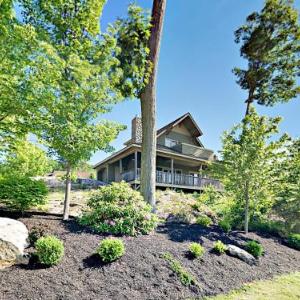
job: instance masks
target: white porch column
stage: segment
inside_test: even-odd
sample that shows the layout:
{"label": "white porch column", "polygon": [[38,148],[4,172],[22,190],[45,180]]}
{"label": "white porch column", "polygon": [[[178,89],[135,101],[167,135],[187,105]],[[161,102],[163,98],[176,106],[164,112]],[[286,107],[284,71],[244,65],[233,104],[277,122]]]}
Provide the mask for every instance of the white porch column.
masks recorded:
{"label": "white porch column", "polygon": [[106,169],[106,182],[109,183],[109,164],[107,164]]}
{"label": "white porch column", "polygon": [[139,152],[135,151],[134,156],[134,180],[138,179],[137,178],[137,166],[138,160],[137,162],[138,158],[138,153]]}
{"label": "white porch column", "polygon": [[122,170],[123,172],[122,168],[123,170],[122,165],[122,157],[119,161],[119,165],[120,179],[121,182],[122,178]]}
{"label": "white porch column", "polygon": [[174,161],[172,157],[171,159],[171,183],[173,186],[174,182]]}

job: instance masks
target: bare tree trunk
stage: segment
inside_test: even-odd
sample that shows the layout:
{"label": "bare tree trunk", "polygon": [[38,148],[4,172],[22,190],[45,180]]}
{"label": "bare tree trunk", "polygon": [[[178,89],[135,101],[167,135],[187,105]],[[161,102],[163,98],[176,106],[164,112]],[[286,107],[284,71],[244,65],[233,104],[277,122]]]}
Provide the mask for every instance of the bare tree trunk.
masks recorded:
{"label": "bare tree trunk", "polygon": [[140,98],[141,102],[142,122],[142,147],[141,170],[141,192],[147,202],[152,205],[154,211],[155,209],[155,193],[156,171],[156,82],[160,45],[164,18],[166,6],[166,0],[154,0],[153,4],[151,24],[152,24],[151,31],[151,35],[149,41],[149,47],[150,51],[149,58],[149,62],[152,68],[148,84],[145,87]]}
{"label": "bare tree trunk", "polygon": [[245,188],[245,221],[244,226],[245,234],[248,234],[249,230],[248,231],[249,223],[249,185],[248,181],[246,181]]}
{"label": "bare tree trunk", "polygon": [[68,220],[69,216],[70,199],[71,187],[71,168],[69,164],[67,166],[66,180],[65,191],[64,209],[63,216],[63,220]]}

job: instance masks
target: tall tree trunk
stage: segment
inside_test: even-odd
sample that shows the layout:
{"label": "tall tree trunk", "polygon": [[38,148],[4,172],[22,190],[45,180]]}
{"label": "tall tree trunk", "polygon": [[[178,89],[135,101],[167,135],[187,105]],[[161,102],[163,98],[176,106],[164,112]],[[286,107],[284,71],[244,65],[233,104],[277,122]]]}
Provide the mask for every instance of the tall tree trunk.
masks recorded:
{"label": "tall tree trunk", "polygon": [[166,5],[166,0],[154,0],[153,4],[151,24],[152,24],[149,42],[149,47],[150,51],[149,56],[149,62],[152,68],[149,80],[142,93],[140,98],[141,102],[142,122],[142,147],[141,170],[141,192],[147,202],[152,205],[154,211],[155,209],[155,193],[156,171],[156,83],[159,54],[162,31]]}
{"label": "tall tree trunk", "polygon": [[244,229],[246,234],[248,234],[249,220],[249,183],[250,182],[246,181],[245,186],[245,218]]}
{"label": "tall tree trunk", "polygon": [[70,199],[71,187],[71,168],[69,164],[67,166],[66,180],[65,191],[64,209],[63,216],[63,220],[68,220],[69,216]]}

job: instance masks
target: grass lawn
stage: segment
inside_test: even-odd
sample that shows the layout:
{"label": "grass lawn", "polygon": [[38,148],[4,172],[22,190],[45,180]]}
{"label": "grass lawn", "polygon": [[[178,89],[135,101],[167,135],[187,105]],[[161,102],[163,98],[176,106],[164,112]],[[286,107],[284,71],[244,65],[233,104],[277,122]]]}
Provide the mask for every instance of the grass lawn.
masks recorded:
{"label": "grass lawn", "polygon": [[205,299],[216,300],[293,300],[300,299],[300,272],[287,275],[279,276],[272,280],[263,281],[259,281],[247,284],[242,288],[238,290],[232,292],[226,295],[220,295],[215,297],[207,298]]}

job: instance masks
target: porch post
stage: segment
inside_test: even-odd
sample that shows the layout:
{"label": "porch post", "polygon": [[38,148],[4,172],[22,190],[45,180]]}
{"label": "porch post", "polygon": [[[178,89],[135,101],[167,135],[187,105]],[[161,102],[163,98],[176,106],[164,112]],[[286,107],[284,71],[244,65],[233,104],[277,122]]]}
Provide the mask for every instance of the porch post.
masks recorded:
{"label": "porch post", "polygon": [[171,159],[171,183],[173,186],[174,182],[174,161],[172,157]]}
{"label": "porch post", "polygon": [[137,178],[137,164],[138,154],[137,156],[138,152],[136,151],[135,150],[134,157],[134,180],[138,179]]}
{"label": "porch post", "polygon": [[109,183],[109,164],[107,164],[106,169],[106,182]]}
{"label": "porch post", "polygon": [[122,157],[119,161],[119,167],[120,177],[120,181],[122,181]]}

